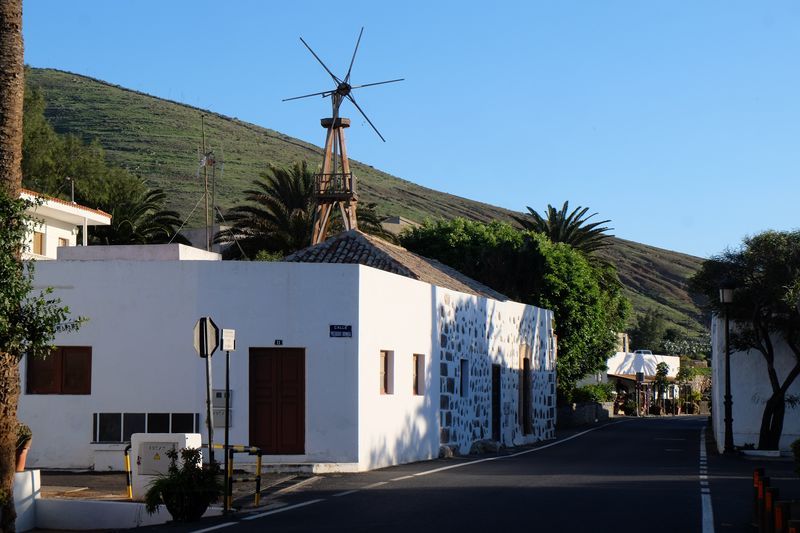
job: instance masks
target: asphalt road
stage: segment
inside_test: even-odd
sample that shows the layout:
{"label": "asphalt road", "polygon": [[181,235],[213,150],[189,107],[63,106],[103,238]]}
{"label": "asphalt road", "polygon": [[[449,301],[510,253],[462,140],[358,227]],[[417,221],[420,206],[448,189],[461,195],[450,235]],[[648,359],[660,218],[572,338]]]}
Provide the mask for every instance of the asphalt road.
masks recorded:
{"label": "asphalt road", "polygon": [[572,434],[536,447],[515,449],[503,454],[415,463],[361,474],[314,477],[292,491],[271,498],[263,510],[206,520],[189,526],[160,527],[171,532],[186,531],[367,532],[403,532],[496,531],[500,528],[527,531],[658,532],[749,531],[750,479],[753,464],[712,455],[706,460],[702,459],[701,435],[706,419],[695,416],[616,420],[608,425]]}

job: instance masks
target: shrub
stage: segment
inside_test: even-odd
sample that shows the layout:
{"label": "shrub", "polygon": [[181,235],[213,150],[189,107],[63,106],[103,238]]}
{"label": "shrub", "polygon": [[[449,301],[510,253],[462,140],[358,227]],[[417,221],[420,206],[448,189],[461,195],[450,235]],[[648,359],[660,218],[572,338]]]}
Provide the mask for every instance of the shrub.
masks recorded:
{"label": "shrub", "polygon": [[574,389],[572,396],[572,400],[576,403],[593,402],[605,402],[612,401],[614,393],[615,393],[613,385],[609,383],[600,383],[598,384],[593,384]]}
{"label": "shrub", "polygon": [[170,465],[167,474],[158,477],[150,486],[145,495],[146,510],[150,514],[156,513],[159,505],[163,503],[175,521],[190,521],[200,519],[210,503],[217,501],[223,493],[223,487],[218,478],[219,468],[216,462],[204,469],[201,460],[201,453],[199,448],[185,448],[180,450],[181,464],[177,465],[178,452],[174,448],[166,453],[170,460]]}

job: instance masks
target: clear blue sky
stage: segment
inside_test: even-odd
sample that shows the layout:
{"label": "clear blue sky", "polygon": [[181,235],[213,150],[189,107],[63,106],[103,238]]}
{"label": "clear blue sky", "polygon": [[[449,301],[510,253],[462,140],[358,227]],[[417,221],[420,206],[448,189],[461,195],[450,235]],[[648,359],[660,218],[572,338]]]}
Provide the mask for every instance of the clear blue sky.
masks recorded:
{"label": "clear blue sky", "polygon": [[332,81],[297,39],[302,35],[339,77],[345,73],[360,26],[366,27],[352,76],[354,85],[404,76],[404,82],[355,91],[355,97],[389,142],[383,144],[348,103],[341,113],[354,119],[347,141],[351,157],[421,185],[516,210],[545,209],[548,204],[586,205],[610,223],[618,237],[705,257],[739,244],[744,236],[768,229],[800,228],[800,2],[673,1],[493,2],[313,2],[113,0],[24,0],[25,61],[32,66],[64,69],[232,116],[318,144],[324,141],[318,119],[329,114],[329,101],[315,98],[283,103],[282,98],[329,89]]}

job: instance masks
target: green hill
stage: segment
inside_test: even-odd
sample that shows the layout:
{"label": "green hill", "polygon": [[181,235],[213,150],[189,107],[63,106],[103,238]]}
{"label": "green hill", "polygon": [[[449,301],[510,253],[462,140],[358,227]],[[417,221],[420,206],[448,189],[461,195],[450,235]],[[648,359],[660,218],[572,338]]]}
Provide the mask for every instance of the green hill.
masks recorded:
{"label": "green hill", "polygon": [[[109,162],[142,176],[168,193],[169,206],[187,217],[200,199],[201,185],[196,176],[201,124],[200,115],[205,114],[207,146],[224,157],[224,179],[217,184],[217,201],[223,211],[239,202],[241,194],[268,164],[285,165],[305,159],[314,164],[323,158],[319,147],[274,131],[205,110],[158,98],[83,76],[57,70],[29,68],[26,81],[41,88],[47,102],[46,116],[57,132],[77,134],[87,142],[96,139],[104,147]],[[699,266],[702,259],[617,239],[607,256],[615,263],[636,311],[641,312],[650,307],[659,308],[671,323],[693,333],[705,332],[700,311],[686,292],[685,281]],[[351,160],[353,170],[359,178],[359,191],[362,201],[378,203],[379,212],[420,221],[426,218],[451,218],[461,216],[481,221],[497,219],[508,220],[513,213],[505,209],[426,188],[383,172],[368,165]],[[201,226],[199,210],[193,214],[189,225]]]}

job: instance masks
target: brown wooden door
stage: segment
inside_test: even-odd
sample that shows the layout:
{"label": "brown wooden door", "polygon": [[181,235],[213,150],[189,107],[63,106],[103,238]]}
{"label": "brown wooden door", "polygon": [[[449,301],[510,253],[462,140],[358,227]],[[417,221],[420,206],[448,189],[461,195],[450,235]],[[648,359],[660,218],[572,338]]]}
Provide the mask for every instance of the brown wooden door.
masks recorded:
{"label": "brown wooden door", "polygon": [[303,349],[293,348],[251,348],[249,357],[250,409],[249,424],[250,444],[259,447],[267,454],[304,454],[305,422],[305,353]]}

